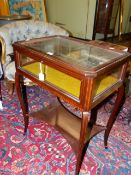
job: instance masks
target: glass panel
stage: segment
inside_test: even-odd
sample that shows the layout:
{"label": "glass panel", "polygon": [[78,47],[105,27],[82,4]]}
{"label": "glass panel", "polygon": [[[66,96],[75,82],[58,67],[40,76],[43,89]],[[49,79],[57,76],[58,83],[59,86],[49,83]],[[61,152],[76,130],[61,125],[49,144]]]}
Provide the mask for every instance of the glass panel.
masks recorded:
{"label": "glass panel", "polygon": [[22,57],[21,62],[22,60],[22,69],[27,72],[34,77],[40,80],[40,81],[44,81],[58,88],[62,91],[65,91],[70,94],[78,98],[79,98],[80,92],[81,81],[77,79],[59,71],[55,69],[43,64],[39,62],[37,62],[30,58]]}
{"label": "glass panel", "polygon": [[80,69],[83,71],[89,71],[89,68],[93,68],[105,63],[112,61],[112,59],[113,59],[120,56],[122,54],[113,51],[111,50],[102,49],[97,47],[82,43],[76,41],[72,41],[72,40],[59,37],[53,37],[55,38],[50,38],[44,41],[34,43],[29,45],[29,43],[27,46],[52,57],[52,59],[56,59],[75,67],[76,68]]}
{"label": "glass panel", "polygon": [[119,81],[120,73],[120,68],[113,71],[113,72],[102,76],[97,78],[96,81],[94,91],[94,96],[96,96],[104,92]]}

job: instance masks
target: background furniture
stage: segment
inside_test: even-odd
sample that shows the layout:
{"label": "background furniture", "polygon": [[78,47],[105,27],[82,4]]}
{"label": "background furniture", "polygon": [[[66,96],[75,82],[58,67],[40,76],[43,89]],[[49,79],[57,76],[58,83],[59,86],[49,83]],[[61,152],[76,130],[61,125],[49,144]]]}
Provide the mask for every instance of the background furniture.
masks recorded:
{"label": "background furniture", "polygon": [[0,16],[0,20],[14,21],[17,20],[26,20],[31,18],[31,16],[23,15],[8,15],[10,16],[7,15],[5,16]]}
{"label": "background furniture", "polygon": [[[71,0],[45,0],[45,2],[47,13],[48,21],[57,25],[61,26],[70,32],[73,36],[78,38],[89,39],[91,40],[93,36],[94,23],[95,19],[95,10],[97,6],[96,7],[96,2],[100,2],[100,4],[103,4],[102,11],[105,12],[107,11],[105,10],[111,8],[113,13],[112,12],[112,16],[107,12],[112,19],[111,23],[109,24],[113,27],[109,28],[114,30],[114,23],[116,19],[115,32],[115,36],[119,35],[118,34],[119,16],[119,14],[115,20],[116,16],[116,15],[118,7],[118,1],[120,0]],[[129,0],[123,0],[123,19],[122,34],[123,34],[131,32],[130,27],[130,21],[129,23],[131,8],[131,1]],[[106,5],[103,5],[107,2],[111,3],[111,1],[113,2],[114,1],[113,10],[111,6],[106,8]],[[103,33],[98,35],[98,33],[97,32],[96,39],[103,39],[104,37]],[[102,21],[105,22],[104,19],[106,16],[102,15]],[[112,32],[110,36],[112,36],[113,32]],[[109,22],[111,21],[106,20]]]}
{"label": "background furniture", "polygon": [[114,37],[115,31],[116,20],[117,18],[118,10],[120,6],[120,0],[106,0],[108,1],[102,0],[97,0],[95,16],[94,28],[93,35],[93,39],[97,38],[96,37],[96,33],[99,33],[104,35],[104,40],[106,40],[108,35],[111,34],[112,38]]}
{"label": "background furniture", "polygon": [[[25,20],[21,20],[23,21],[17,21],[10,23],[7,24],[1,27],[0,28],[0,42],[2,46],[2,52],[1,61],[3,65],[4,77],[8,80],[7,83],[9,89],[9,93],[11,94],[13,93],[13,89],[15,77],[15,64],[11,57],[13,57],[13,49],[12,44],[17,41],[25,40],[29,40],[33,38],[38,38],[47,36],[58,35],[66,35],[67,37],[68,33],[65,30],[53,24],[47,23],[42,22],[44,21]],[[25,79],[25,83],[28,84],[29,84],[28,80],[26,81]]]}
{"label": "background furniture", "polygon": [[0,16],[0,26],[1,26],[8,23],[15,21],[22,20],[27,20],[31,19],[31,16],[23,15],[7,15],[5,16]]}

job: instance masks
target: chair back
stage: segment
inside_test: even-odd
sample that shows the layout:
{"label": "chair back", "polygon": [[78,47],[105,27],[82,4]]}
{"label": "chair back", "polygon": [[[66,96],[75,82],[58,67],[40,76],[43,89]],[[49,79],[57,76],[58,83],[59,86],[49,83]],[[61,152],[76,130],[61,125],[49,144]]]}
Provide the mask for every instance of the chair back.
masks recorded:
{"label": "chair back", "polygon": [[48,36],[57,35],[61,35],[68,36],[68,32],[63,29],[53,24],[41,21],[27,20],[23,20],[21,21],[17,21],[10,23],[7,24],[1,27],[0,28],[0,41],[2,44],[2,62],[3,64],[10,61],[11,59],[9,55],[13,53],[13,49],[12,44],[17,41],[28,40],[35,38],[45,37]]}

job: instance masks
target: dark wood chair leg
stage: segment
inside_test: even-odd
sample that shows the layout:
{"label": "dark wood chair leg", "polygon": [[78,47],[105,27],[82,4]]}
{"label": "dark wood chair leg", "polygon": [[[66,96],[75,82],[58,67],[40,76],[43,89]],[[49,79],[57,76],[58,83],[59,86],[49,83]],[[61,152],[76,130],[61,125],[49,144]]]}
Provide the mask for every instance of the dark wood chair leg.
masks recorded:
{"label": "dark wood chair leg", "polygon": [[1,79],[0,81],[0,100],[2,100],[2,96],[1,87]]}
{"label": "dark wood chair leg", "polygon": [[3,110],[2,102],[2,98],[1,85],[1,80],[0,83],[0,110]]}
{"label": "dark wood chair leg", "polygon": [[113,125],[116,119],[120,108],[123,103],[125,88],[124,90],[124,85],[122,85],[118,90],[116,99],[113,110],[107,124],[107,129],[105,130],[104,139],[104,144],[105,148],[108,148],[107,145],[108,138],[112,127],[113,127]]}
{"label": "dark wood chair leg", "polygon": [[26,86],[21,83],[20,84],[20,80],[22,82],[21,80],[22,76],[20,76],[20,75],[16,73],[15,76],[16,84],[15,82],[16,88],[16,92],[17,92],[21,107],[23,113],[25,126],[24,131],[24,135],[26,134],[28,127],[29,122],[28,107],[28,102],[26,92]]}
{"label": "dark wood chair leg", "polygon": [[24,121],[25,125],[24,134],[26,134],[29,122],[28,108],[28,103],[26,90],[26,86],[23,84],[22,83],[21,88],[22,98],[24,103],[24,107],[26,115],[24,115]]}

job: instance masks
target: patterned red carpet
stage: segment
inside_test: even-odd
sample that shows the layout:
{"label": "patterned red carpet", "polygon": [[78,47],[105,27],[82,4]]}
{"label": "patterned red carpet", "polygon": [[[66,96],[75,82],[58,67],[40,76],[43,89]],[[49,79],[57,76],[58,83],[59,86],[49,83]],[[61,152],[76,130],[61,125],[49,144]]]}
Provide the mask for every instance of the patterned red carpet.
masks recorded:
{"label": "patterned red carpet", "polygon": [[[71,148],[61,134],[48,124],[30,117],[30,123],[27,135],[25,137],[23,134],[23,117],[20,108],[16,93],[11,98],[8,94],[3,84],[2,86],[3,102],[4,110],[0,112],[0,175],[74,175],[75,166],[76,160],[75,156]],[[103,138],[103,132],[99,134],[91,140],[90,144],[83,162],[80,174],[83,175],[131,175],[131,127],[128,123],[129,116],[129,112],[131,104],[131,95],[126,100],[120,112],[112,130],[110,136],[108,143],[109,147],[108,149],[104,149]],[[28,87],[27,91],[29,95],[29,106],[31,111],[34,110],[40,109],[44,106],[47,106],[55,97],[43,90],[39,88],[35,87]],[[110,99],[108,103],[104,104],[99,111],[98,123],[105,125],[107,121],[112,108],[114,99]],[[75,111],[79,116],[79,113],[76,109]],[[71,110],[75,110],[74,109],[69,106]]]}

